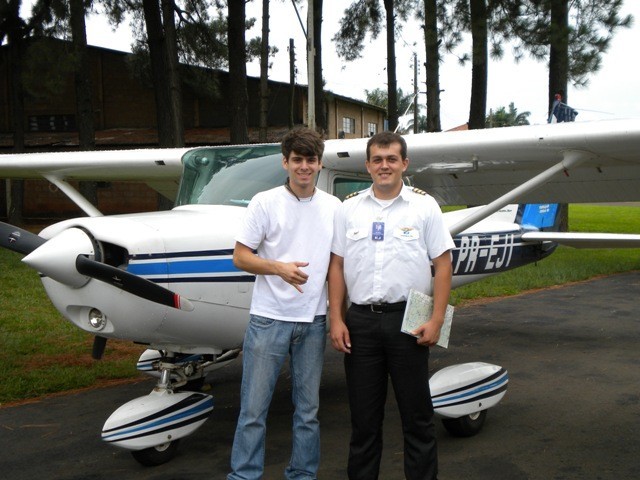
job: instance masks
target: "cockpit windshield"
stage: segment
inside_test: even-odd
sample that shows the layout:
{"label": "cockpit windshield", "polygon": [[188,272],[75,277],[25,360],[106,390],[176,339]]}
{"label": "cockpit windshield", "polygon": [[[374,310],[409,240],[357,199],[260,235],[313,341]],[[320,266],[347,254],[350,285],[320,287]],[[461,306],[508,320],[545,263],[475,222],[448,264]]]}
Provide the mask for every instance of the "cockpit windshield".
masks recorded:
{"label": "cockpit windshield", "polygon": [[280,144],[273,145],[253,145],[195,149],[188,152],[183,156],[184,171],[176,203],[177,206],[194,204],[247,206],[255,194],[284,184],[288,172],[282,168],[282,157]]}

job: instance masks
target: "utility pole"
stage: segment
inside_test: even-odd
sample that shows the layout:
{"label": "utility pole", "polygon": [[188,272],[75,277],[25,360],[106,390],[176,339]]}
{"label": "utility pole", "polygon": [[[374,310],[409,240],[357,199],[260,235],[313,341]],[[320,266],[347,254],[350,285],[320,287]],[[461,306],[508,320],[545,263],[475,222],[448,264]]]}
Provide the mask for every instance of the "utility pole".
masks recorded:
{"label": "utility pole", "polygon": [[268,135],[268,122],[269,100],[268,82],[269,38],[269,0],[263,0],[262,5],[262,34],[261,45],[260,68],[260,109],[259,132],[259,142],[266,142]]}
{"label": "utility pole", "polygon": [[418,72],[417,55],[414,51],[413,58],[414,56],[414,78],[413,82],[414,86],[414,96],[413,100],[414,106],[414,112],[413,133],[418,133],[418,95],[419,91],[418,86]]}
{"label": "utility pole", "polygon": [[315,111],[315,58],[314,35],[314,21],[313,17],[314,13],[314,0],[308,0],[307,25],[307,31],[306,35],[307,43],[307,58],[308,88],[307,108],[308,116],[308,128],[315,131],[316,130]]}
{"label": "utility pole", "polygon": [[289,119],[289,129],[292,129],[294,124],[295,86],[295,62],[294,39],[290,37],[289,44],[290,73],[290,86]]}

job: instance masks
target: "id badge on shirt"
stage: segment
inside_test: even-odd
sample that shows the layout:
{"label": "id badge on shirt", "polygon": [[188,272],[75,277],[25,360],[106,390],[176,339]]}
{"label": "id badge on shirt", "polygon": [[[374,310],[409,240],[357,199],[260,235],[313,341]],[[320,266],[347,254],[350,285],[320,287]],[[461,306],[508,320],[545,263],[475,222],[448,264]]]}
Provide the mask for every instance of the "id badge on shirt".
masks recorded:
{"label": "id badge on shirt", "polygon": [[375,241],[383,241],[384,239],[384,222],[373,222],[372,227],[372,240]]}

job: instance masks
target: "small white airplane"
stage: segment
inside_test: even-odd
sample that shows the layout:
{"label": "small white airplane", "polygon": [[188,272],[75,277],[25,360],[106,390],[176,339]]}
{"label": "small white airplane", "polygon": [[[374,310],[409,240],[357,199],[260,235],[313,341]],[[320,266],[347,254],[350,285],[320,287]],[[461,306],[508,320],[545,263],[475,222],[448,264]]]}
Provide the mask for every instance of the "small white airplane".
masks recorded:
{"label": "small white airplane", "polygon": [[[234,236],[248,202],[258,192],[284,183],[286,171],[281,168],[280,145],[245,145],[220,147],[0,155],[0,178],[45,178],[69,195],[89,216],[58,222],[36,235],[5,223],[0,224],[0,246],[25,254],[23,261],[40,273],[47,294],[60,313],[78,327],[96,336],[94,357],[101,357],[107,337],[125,339],[149,346],[138,361],[138,368],[159,378],[151,394],[132,400],[115,411],[103,426],[102,437],[108,443],[131,450],[136,459],[147,466],[161,464],[172,458],[179,440],[196,430],[207,418],[213,407],[212,396],[196,391],[208,373],[237,357],[241,350],[254,277],[232,266]],[[558,203],[638,201],[640,189],[640,121],[611,121],[502,128],[487,130],[407,135],[410,161],[406,181],[432,194],[443,205],[484,205],[444,214],[457,246],[453,253],[454,287],[546,258],[561,243],[577,247],[640,248],[640,235],[562,233]],[[430,381],[434,405],[450,433],[466,436],[480,431],[488,408],[497,404],[507,391],[508,375],[504,367],[478,362],[448,367],[434,374]],[[172,211],[104,216],[67,182],[82,180],[143,180],[177,202]],[[371,184],[364,167],[366,139],[327,141],[317,187],[342,198]]]}

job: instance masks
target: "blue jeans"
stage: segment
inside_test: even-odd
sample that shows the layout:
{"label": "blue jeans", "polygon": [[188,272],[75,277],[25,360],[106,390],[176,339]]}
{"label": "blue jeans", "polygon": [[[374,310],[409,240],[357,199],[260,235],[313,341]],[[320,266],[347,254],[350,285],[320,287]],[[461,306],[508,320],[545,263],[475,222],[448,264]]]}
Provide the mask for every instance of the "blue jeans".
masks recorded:
{"label": "blue jeans", "polygon": [[266,420],[268,410],[282,365],[289,355],[292,381],[292,400],[294,405],[292,454],[289,464],[285,470],[285,478],[292,480],[307,480],[316,479],[320,455],[320,434],[317,416],[319,404],[319,388],[326,341],[326,316],[315,316],[313,323],[288,322],[252,315],[244,338],[243,355],[243,373],[241,389],[241,407],[231,455],[232,473],[228,474],[227,480],[257,480],[262,478],[265,452]]}

